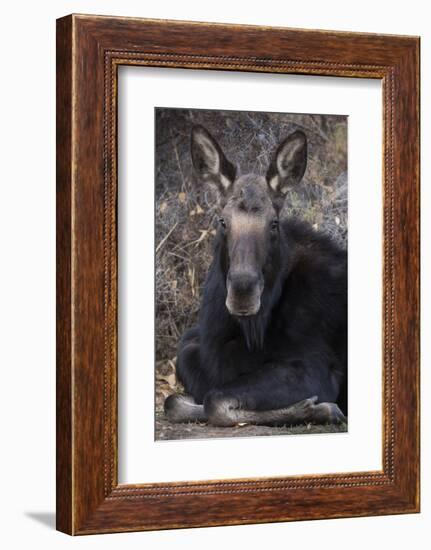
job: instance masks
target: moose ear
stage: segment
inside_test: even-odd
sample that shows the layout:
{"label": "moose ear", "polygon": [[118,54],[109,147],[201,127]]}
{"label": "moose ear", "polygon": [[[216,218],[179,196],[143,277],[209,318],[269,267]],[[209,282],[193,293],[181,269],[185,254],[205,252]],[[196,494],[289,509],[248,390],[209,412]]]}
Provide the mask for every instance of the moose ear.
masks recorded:
{"label": "moose ear", "polygon": [[235,166],[227,160],[221,148],[217,142],[203,126],[197,125],[192,128],[191,143],[191,148],[192,162],[195,170],[202,180],[216,185],[220,192],[224,195],[231,190],[236,174]]}
{"label": "moose ear", "polygon": [[266,176],[268,184],[272,191],[278,194],[280,193],[284,195],[287,191],[289,187],[298,184],[301,180],[305,172],[307,160],[307,139],[305,135],[302,131],[298,130],[289,135],[279,146],[271,163]]}

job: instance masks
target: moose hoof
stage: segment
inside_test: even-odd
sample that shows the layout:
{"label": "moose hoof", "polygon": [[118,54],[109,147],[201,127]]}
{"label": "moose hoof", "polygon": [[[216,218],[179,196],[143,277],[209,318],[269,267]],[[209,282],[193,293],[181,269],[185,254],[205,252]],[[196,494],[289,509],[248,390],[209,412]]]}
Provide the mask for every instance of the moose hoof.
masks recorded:
{"label": "moose hoof", "polygon": [[174,394],[167,397],[164,403],[164,412],[167,417],[171,422],[176,423],[189,422],[191,418],[191,411],[196,405],[194,399],[190,396],[178,394]]}
{"label": "moose hoof", "polygon": [[346,418],[336,403],[331,403],[325,402],[314,405],[313,422],[317,424],[339,424],[347,422]]}

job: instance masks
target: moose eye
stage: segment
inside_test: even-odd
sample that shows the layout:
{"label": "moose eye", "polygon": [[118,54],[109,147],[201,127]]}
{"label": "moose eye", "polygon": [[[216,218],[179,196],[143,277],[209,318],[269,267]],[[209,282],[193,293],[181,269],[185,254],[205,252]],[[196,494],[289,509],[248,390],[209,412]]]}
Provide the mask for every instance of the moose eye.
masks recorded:
{"label": "moose eye", "polygon": [[279,223],[280,222],[276,219],[272,221],[271,225],[271,229],[272,231],[276,231],[278,227]]}
{"label": "moose eye", "polygon": [[225,229],[226,227],[226,223],[224,219],[225,218],[220,217],[219,220],[220,225]]}

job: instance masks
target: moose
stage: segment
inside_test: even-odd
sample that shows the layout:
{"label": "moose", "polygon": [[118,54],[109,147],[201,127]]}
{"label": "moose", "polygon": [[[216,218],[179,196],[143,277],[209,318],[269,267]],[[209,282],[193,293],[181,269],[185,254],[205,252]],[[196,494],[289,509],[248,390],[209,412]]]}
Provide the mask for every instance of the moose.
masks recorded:
{"label": "moose", "polygon": [[302,180],[307,165],[307,139],[304,131],[296,130],[280,143],[274,154],[265,177],[253,174],[239,175],[235,166],[225,155],[220,145],[207,129],[200,125],[191,128],[191,158],[198,182],[218,188],[220,214],[212,263],[206,278],[197,325],[185,331],[179,343],[176,369],[186,393],[170,395],[164,405],[166,417],[173,422],[197,421],[228,427],[244,423],[268,425],[335,424],[345,422],[347,414],[347,253],[326,234],[289,215],[285,198],[287,190]]}

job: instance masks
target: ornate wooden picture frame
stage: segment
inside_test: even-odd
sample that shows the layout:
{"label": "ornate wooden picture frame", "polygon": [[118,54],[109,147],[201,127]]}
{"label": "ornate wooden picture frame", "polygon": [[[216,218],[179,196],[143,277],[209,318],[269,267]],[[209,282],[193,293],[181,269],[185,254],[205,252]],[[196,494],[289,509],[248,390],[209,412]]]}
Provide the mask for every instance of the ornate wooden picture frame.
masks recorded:
{"label": "ornate wooden picture frame", "polygon": [[[123,18],[71,15],[57,20],[57,529],[69,534],[82,534],[388,514],[419,512],[419,38],[414,37]],[[382,470],[341,474],[291,476],[287,477],[125,485],[118,483],[117,387],[117,69],[121,65],[333,76],[381,79],[383,87],[383,203],[384,248],[383,255],[383,413]]]}

